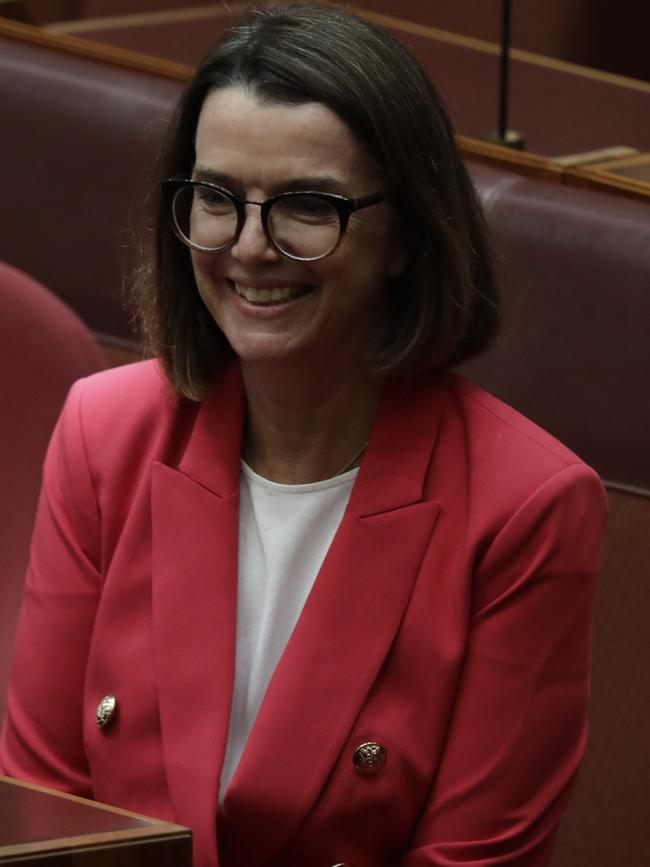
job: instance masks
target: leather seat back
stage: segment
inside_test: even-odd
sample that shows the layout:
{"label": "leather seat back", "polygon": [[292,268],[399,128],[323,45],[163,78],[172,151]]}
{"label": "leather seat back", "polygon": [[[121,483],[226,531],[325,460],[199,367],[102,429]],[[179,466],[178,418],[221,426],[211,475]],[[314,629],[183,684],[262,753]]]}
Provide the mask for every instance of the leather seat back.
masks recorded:
{"label": "leather seat back", "polygon": [[104,366],[104,359],[92,335],[80,320],[55,296],[26,275],[0,262],[0,404],[4,418],[0,430],[0,475],[3,483],[0,509],[0,720],[4,712],[6,683],[15,625],[29,553],[29,546],[41,479],[41,469],[50,435],[68,390],[74,380],[99,370]]}
{"label": "leather seat back", "polygon": [[29,41],[0,35],[0,92],[2,103],[3,134],[0,138],[0,187],[2,191],[4,220],[0,240],[0,257],[38,278],[77,312],[95,332],[130,339],[133,335],[122,292],[124,270],[133,264],[124,253],[131,244],[130,223],[142,218],[138,208],[145,189],[146,168],[155,153],[159,137],[182,89],[180,81]]}

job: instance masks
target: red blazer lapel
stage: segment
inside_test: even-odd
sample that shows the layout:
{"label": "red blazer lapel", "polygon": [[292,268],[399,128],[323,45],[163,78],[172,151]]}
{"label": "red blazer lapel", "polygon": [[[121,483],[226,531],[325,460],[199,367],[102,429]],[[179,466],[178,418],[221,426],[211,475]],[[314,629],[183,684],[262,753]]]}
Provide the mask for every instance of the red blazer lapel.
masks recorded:
{"label": "red blazer lapel", "polygon": [[341,749],[398,631],[435,524],[439,506],[434,502],[422,502],[422,489],[447,391],[444,377],[432,389],[430,376],[389,386],[347,511],[293,634],[272,679],[239,766],[227,792],[220,818],[220,850],[225,863],[255,867],[282,850],[315,802],[339,756]]}
{"label": "red blazer lapel", "polygon": [[[243,408],[241,384],[235,368],[201,405],[183,457],[178,468],[157,464],[153,467],[152,488],[153,555],[152,560],[153,645],[165,763],[169,789],[178,822],[203,831],[204,838],[214,839],[219,776],[228,732],[235,660],[237,555],[241,429]],[[215,860],[216,851],[196,855]]]}

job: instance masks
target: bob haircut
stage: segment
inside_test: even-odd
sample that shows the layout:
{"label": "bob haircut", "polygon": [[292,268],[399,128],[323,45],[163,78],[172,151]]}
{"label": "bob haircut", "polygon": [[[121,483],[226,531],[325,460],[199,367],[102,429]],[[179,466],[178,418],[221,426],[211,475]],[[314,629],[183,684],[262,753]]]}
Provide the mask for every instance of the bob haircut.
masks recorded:
{"label": "bob haircut", "polygon": [[[380,345],[368,349],[368,365],[377,375],[388,376],[423,369],[453,366],[483,351],[496,338],[501,322],[501,308],[490,240],[478,198],[458,153],[452,127],[438,95],[418,63],[402,45],[382,29],[346,11],[317,5],[293,5],[252,10],[242,22],[233,26],[207,54],[184,93],[169,126],[157,168],[158,181],[174,176],[192,177],[195,158],[194,138],[204,98],[216,89],[236,86],[245,88],[263,102],[286,105],[320,102],[340,116],[384,173],[386,187],[406,254],[406,269],[388,290],[388,325]],[[148,350],[159,357],[176,391],[195,401],[201,399],[232,350],[196,290],[189,250],[175,237],[159,183],[153,202],[157,212],[135,285],[135,303]]]}

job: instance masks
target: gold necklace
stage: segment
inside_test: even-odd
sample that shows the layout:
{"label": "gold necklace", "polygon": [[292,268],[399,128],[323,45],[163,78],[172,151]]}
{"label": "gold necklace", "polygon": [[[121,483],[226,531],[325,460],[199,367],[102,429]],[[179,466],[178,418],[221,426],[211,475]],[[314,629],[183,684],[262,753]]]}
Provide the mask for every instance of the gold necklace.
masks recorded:
{"label": "gold necklace", "polygon": [[[366,441],[355,453],[350,460],[347,461],[342,468],[337,471],[331,478],[335,478],[347,472],[362,455],[368,445],[368,441]],[[243,461],[254,471],[246,446],[244,445],[242,451]]]}
{"label": "gold necklace", "polygon": [[337,477],[343,474],[348,471],[361,456],[367,447],[369,442],[366,441],[361,447],[353,456],[339,471],[334,474],[333,478]]}

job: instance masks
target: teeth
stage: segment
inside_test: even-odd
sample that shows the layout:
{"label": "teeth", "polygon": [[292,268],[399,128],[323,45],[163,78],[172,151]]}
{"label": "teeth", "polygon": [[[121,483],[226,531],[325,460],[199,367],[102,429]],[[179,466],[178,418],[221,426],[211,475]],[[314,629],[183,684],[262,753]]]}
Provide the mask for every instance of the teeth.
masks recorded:
{"label": "teeth", "polygon": [[275,287],[271,289],[259,289],[236,283],[233,283],[236,293],[251,303],[264,304],[275,303],[288,300],[300,294],[300,290],[295,287]]}

